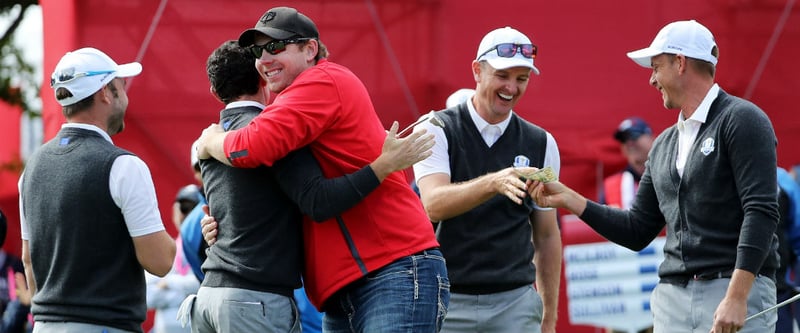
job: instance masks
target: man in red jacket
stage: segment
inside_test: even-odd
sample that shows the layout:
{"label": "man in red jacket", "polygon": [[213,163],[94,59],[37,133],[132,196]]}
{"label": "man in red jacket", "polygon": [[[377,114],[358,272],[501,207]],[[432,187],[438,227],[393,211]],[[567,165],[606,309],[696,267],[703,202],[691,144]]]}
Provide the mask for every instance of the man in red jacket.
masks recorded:
{"label": "man in red jacket", "polygon": [[[325,313],[324,331],[391,332],[437,332],[449,301],[449,284],[445,263],[425,212],[402,172],[395,172],[384,179],[380,186],[353,208],[330,220],[316,222],[306,218],[303,225],[305,250],[305,284],[310,300]],[[221,126],[214,124],[205,130],[199,140],[198,155],[200,159],[213,158],[235,167],[253,167],[272,164],[294,150],[308,145],[319,162],[326,177],[331,178],[354,172],[373,161],[380,153],[386,133],[376,114],[364,84],[349,69],[326,60],[327,50],[320,40],[317,28],[309,18],[292,8],[278,7],[269,10],[261,17],[254,28],[244,31],[239,38],[240,45],[251,49],[258,58],[255,65],[266,80],[268,89],[276,95],[274,102],[246,127],[225,133]]]}

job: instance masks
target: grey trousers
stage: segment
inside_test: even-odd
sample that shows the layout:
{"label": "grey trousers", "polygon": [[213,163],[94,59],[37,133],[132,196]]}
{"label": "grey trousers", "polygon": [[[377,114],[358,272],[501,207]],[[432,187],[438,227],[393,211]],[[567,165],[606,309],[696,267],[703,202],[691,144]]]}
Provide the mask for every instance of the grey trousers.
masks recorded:
{"label": "grey trousers", "polygon": [[[658,283],[651,296],[651,303],[654,320],[654,333],[708,333],[713,325],[714,313],[724,297],[731,278],[721,278],[704,281],[690,281],[686,287],[663,283]],[[754,282],[747,300],[747,316],[755,314],[767,308],[776,304],[776,288],[774,283],[770,278],[763,276],[758,276]],[[777,319],[777,311],[772,311],[745,323],[745,326],[737,333],[755,333],[774,332]]]}
{"label": "grey trousers", "polygon": [[[183,310],[191,314],[191,325],[193,333],[211,333],[215,332],[236,333],[301,333],[301,327],[297,307],[293,298],[275,294],[250,290],[233,288],[217,288],[201,287],[192,304],[182,305]],[[191,296],[183,303],[191,302]]]}
{"label": "grey trousers", "polygon": [[541,325],[543,310],[543,304],[541,298],[532,286],[524,286],[513,290],[491,294],[478,295],[451,293],[448,311],[445,317],[441,333],[458,333],[491,332],[503,333],[514,332],[541,332]]}

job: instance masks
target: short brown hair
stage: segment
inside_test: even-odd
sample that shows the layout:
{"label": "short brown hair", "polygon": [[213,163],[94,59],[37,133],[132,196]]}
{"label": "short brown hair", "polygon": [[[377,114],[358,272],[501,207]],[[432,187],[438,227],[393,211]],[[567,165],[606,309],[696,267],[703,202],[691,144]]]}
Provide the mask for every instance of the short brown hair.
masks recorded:
{"label": "short brown hair", "polygon": [[329,53],[327,47],[320,41],[322,40],[317,39],[318,45],[318,52],[316,56],[315,57],[315,61],[319,61],[320,60],[328,57]]}
{"label": "short brown hair", "polygon": [[[93,106],[94,102],[94,94],[93,94],[73,104],[67,105],[62,107],[62,113],[67,119],[83,110],[89,109]],[[65,99],[74,96],[67,88],[61,87],[56,89],[56,99],[59,100]]]}
{"label": "short brown hair", "polygon": [[[709,74],[713,78],[715,75],[715,65],[709,62],[702,60],[691,58],[686,58],[691,60],[689,62],[697,72],[703,73],[704,72]],[[714,46],[711,52],[714,57],[718,59],[719,52],[717,46]]]}
{"label": "short brown hair", "polygon": [[[98,92],[96,92],[73,104],[62,107],[62,114],[67,118],[68,118],[84,110],[91,108],[94,104],[94,95]],[[59,100],[74,96],[69,90],[63,87],[61,87],[56,90],[56,99]],[[101,88],[101,90],[107,86],[115,98],[119,97],[119,93],[116,87],[112,83],[118,78],[114,78]]]}
{"label": "short brown hair", "polygon": [[[318,46],[318,50],[316,55],[314,59],[315,65],[319,60],[327,58],[329,54],[327,47],[321,42],[321,40],[314,38],[317,42]],[[301,46],[305,46],[308,44],[308,40],[306,40],[301,43],[297,43],[303,45]]]}

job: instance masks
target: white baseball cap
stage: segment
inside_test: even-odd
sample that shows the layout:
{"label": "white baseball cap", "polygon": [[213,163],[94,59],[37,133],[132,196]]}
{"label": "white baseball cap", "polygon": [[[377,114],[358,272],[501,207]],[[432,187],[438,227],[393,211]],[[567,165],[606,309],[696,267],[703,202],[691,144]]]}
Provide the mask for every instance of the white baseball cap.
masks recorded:
{"label": "white baseball cap", "polygon": [[94,48],[87,47],[67,53],[61,58],[51,76],[51,86],[55,92],[59,88],[66,88],[73,96],[56,101],[64,107],[78,102],[92,95],[116,77],[134,77],[142,72],[142,64],[135,62],[119,65],[103,52]]}
{"label": "white baseball cap", "polygon": [[706,61],[716,65],[718,59],[711,53],[716,45],[715,40],[710,30],[701,24],[694,20],[678,21],[668,24],[661,29],[656,36],[649,47],[627,53],[627,56],[640,65],[647,68],[651,68],[651,58],[663,53],[674,54],[681,54],[687,57]]}
{"label": "white baseball cap", "polygon": [[496,50],[499,44],[529,45],[533,45],[531,41],[528,37],[517,30],[510,27],[495,29],[484,36],[479,46],[476,58],[477,61],[486,60],[494,69],[505,69],[513,67],[526,67],[531,69],[535,74],[539,75],[540,71],[534,65],[534,61],[536,46],[533,46],[533,56],[530,58],[525,57],[518,49],[514,49],[515,54],[511,57],[501,57]]}

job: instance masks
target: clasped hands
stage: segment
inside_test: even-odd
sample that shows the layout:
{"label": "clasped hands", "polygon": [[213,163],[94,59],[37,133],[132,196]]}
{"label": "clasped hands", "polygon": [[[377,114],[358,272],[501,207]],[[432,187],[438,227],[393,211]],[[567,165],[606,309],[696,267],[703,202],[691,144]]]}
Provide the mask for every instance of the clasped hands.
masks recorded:
{"label": "clasped hands", "polygon": [[495,191],[498,194],[504,195],[517,204],[521,204],[525,196],[529,195],[539,207],[562,207],[562,200],[561,195],[565,191],[566,187],[556,180],[544,182],[538,179],[537,175],[541,175],[542,171],[553,172],[547,168],[540,169],[533,167],[509,167],[493,174],[492,184]]}

